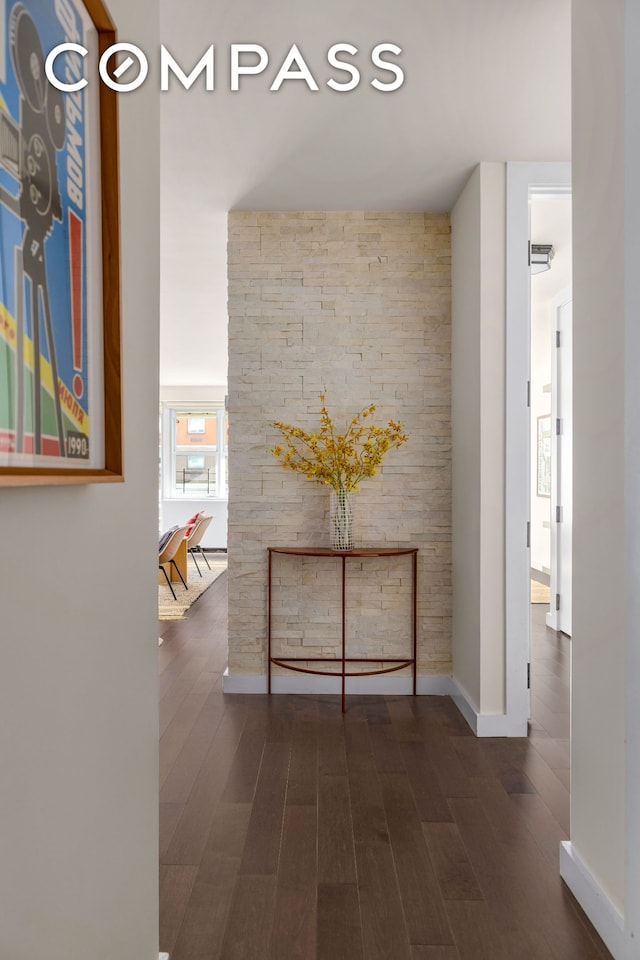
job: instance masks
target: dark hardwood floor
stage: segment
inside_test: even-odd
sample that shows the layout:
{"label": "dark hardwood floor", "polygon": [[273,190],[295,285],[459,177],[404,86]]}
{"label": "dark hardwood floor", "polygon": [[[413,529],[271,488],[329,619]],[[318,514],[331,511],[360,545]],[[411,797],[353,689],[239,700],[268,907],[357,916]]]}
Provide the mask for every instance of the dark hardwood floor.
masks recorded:
{"label": "dark hardwood floor", "polygon": [[226,574],[195,603],[185,621],[161,624],[160,672],[161,948],[175,960],[559,960],[594,960],[611,956],[558,876],[558,845],[568,831],[568,641],[544,629],[543,607],[534,608],[533,716],[529,740],[476,739],[450,699],[435,697],[349,697],[343,718],[338,697],[222,695],[222,677],[226,662]]}

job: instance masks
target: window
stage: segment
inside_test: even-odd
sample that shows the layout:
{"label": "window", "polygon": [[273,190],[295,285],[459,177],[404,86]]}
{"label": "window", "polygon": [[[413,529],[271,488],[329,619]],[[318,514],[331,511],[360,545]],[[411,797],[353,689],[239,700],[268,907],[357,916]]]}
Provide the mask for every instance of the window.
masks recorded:
{"label": "window", "polygon": [[164,499],[185,498],[197,499],[208,498],[227,498],[227,414],[221,405],[211,404],[201,410],[195,409],[193,404],[183,407],[173,404],[164,404],[162,417],[163,429],[162,449],[163,453],[162,485]]}

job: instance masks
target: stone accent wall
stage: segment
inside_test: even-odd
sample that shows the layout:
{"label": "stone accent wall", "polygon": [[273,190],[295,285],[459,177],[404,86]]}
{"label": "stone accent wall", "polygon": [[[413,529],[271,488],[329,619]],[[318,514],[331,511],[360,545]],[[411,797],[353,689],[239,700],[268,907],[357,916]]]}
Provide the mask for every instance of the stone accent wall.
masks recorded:
{"label": "stone accent wall", "polygon": [[[450,225],[448,216],[406,212],[233,212],[229,216],[229,674],[266,673],[266,547],[270,545],[329,545],[329,489],[283,469],[270,452],[281,436],[271,425],[276,419],[310,428],[318,424],[319,393],[325,392],[328,411],[342,423],[371,402],[376,403],[375,423],[400,418],[410,441],[387,454],[380,474],[363,482],[356,494],[356,540],[359,545],[418,546],[418,671],[420,675],[451,673],[451,568]],[[276,557],[274,561],[274,637],[283,656],[336,654],[340,635],[340,561]],[[408,650],[410,559],[350,561],[348,565],[348,634],[353,654],[401,656]]]}

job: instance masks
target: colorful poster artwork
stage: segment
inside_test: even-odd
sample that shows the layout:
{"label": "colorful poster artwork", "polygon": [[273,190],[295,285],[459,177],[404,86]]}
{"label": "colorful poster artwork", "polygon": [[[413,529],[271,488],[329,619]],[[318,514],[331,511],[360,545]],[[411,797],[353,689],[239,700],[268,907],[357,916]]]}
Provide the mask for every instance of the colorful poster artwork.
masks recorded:
{"label": "colorful poster artwork", "polygon": [[[87,15],[68,0],[0,0],[0,287],[0,466],[88,467],[92,465],[92,397],[87,267],[87,162],[90,100],[85,89],[63,94],[45,79],[45,59],[51,48],[66,41],[84,42]],[[78,54],[66,53],[65,71],[70,80],[82,78],[83,63]]]}

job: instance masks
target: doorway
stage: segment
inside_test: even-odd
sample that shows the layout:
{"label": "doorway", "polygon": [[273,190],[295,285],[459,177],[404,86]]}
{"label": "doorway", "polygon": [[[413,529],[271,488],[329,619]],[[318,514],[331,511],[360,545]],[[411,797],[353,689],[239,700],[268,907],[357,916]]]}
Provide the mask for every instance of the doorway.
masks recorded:
{"label": "doorway", "polygon": [[531,241],[532,247],[530,329],[530,453],[531,475],[530,532],[532,603],[547,603],[546,623],[551,628],[571,635],[572,443],[572,304],[571,281],[571,195],[537,195],[531,198]]}
{"label": "doorway", "polygon": [[[530,708],[529,680],[530,676],[531,604],[532,467],[536,460],[532,457],[531,400],[531,294],[532,282],[529,252],[531,238],[531,206],[534,198],[567,198],[571,191],[571,169],[568,163],[515,163],[507,163],[506,231],[507,243],[506,336],[505,573],[506,690],[507,726],[517,736],[527,736]],[[541,244],[553,245],[553,240],[545,237]],[[534,439],[537,445],[537,419]]]}
{"label": "doorway", "polygon": [[572,369],[571,194],[537,194],[530,198],[531,263],[530,338],[530,565],[531,585],[530,608],[530,701],[529,734],[534,737],[545,735],[555,741],[554,755],[548,759],[554,764],[554,773],[568,788],[569,768],[571,620],[572,460]]}

